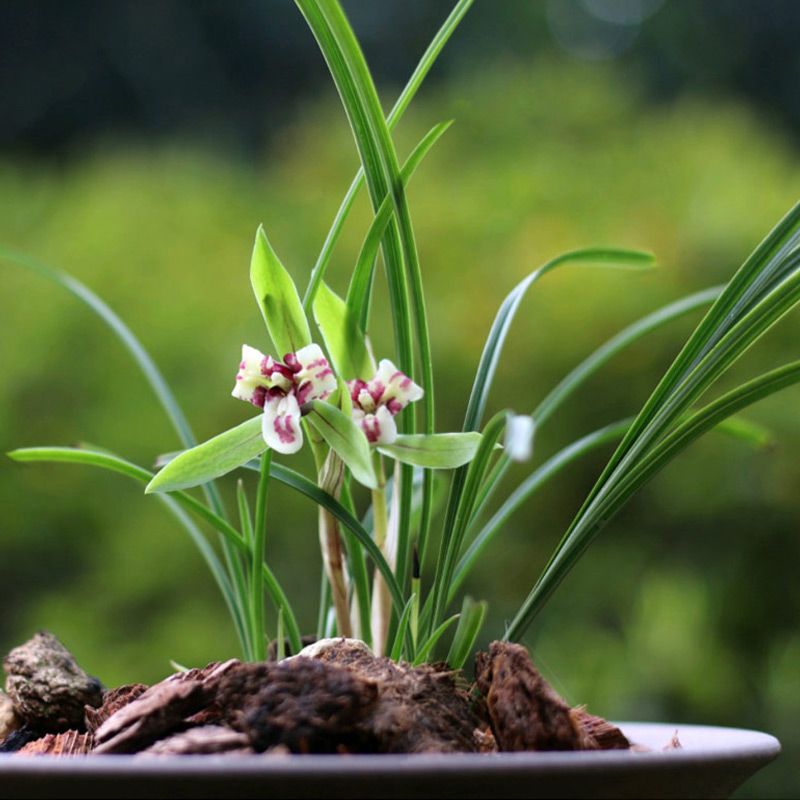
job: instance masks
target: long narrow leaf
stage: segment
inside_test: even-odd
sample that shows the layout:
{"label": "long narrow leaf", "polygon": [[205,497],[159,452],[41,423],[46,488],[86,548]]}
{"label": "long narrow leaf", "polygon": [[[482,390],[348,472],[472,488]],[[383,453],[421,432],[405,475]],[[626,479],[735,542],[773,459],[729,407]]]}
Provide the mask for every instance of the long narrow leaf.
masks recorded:
{"label": "long narrow leaf", "polygon": [[[124,475],[144,484],[149,483],[153,477],[152,473],[126,460],[109,453],[65,447],[35,447],[18,449],[8,453],[9,457],[18,462],[55,462],[94,466]],[[245,539],[225,520],[189,494],[181,491],[177,491],[169,495],[177,503],[192,512],[217,530],[233,549],[242,554],[247,554],[249,547]],[[289,634],[299,636],[299,631],[294,614],[284,592],[272,594],[273,603],[283,608]],[[273,575],[270,580],[265,566],[266,587],[270,590],[279,587]]]}
{"label": "long narrow leaf", "polygon": [[[374,217],[363,242],[349,286],[346,301],[350,313],[362,332],[366,332],[368,324],[369,304],[374,273],[374,267],[380,245],[393,211],[391,198],[385,197]],[[450,126],[452,121],[436,124],[421,140],[408,158],[401,171],[402,182],[406,185],[427,153]],[[322,286],[317,290],[322,291]]]}
{"label": "long narrow leaf", "polygon": [[[402,116],[415,95],[444,46],[475,0],[459,0],[454,7],[424,53],[410,78],[387,117],[387,124],[392,130]],[[364,182],[364,170],[360,167],[344,197],[312,271],[308,286],[303,301],[306,313],[310,313],[317,290],[323,280],[336,243],[358,192]]]}
{"label": "long narrow leaf", "polygon": [[625,504],[636,491],[690,444],[723,420],[769,395],[800,382],[800,360],[765,374],[729,392],[691,416],[681,424],[648,455],[635,466],[615,488],[598,510],[592,526],[576,527],[559,548],[510,625],[506,633],[506,639],[519,639],[556,588],[602,528]]}

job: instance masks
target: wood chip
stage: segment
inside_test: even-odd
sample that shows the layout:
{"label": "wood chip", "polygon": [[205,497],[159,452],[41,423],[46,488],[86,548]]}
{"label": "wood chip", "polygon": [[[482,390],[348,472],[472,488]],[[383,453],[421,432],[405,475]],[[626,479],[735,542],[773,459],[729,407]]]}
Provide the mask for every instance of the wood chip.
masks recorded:
{"label": "wood chip", "polygon": [[91,735],[73,730],[57,734],[48,734],[27,744],[18,751],[17,756],[39,756],[44,755],[61,757],[80,756],[85,755],[91,751],[93,743]]}
{"label": "wood chip", "polygon": [[114,714],[129,703],[141,696],[149,687],[143,684],[131,684],[122,686],[104,693],[102,705],[97,708],[86,706],[84,710],[85,725],[87,732],[94,734],[101,725]]}
{"label": "wood chip", "polygon": [[478,686],[485,699],[493,733],[501,751],[594,749],[592,745],[572,716],[570,708],[545,681],[533,664],[525,648],[519,645],[503,642],[492,642],[488,653],[479,653],[477,657],[476,678]]}
{"label": "wood chip", "polygon": [[192,724],[188,719],[213,707],[219,682],[231,670],[240,665],[238,660],[232,659],[225,662],[213,662],[205,667],[178,672],[146,690],[137,697],[124,705],[101,724],[94,735],[98,744],[94,752],[101,754],[139,752],[166,736]]}
{"label": "wood chip", "polygon": [[572,717],[582,730],[587,739],[595,744],[596,749],[629,749],[632,745],[619,728],[603,718],[590,714],[583,707],[578,707],[571,710]]}
{"label": "wood chip", "polygon": [[150,688],[139,697],[126,705],[105,721],[94,734],[98,744],[94,751],[99,754],[138,752],[182,726],[186,717],[200,710],[209,700],[209,695],[202,682],[185,680],[180,682],[163,682]]}
{"label": "wood chip", "polygon": [[139,756],[189,755],[208,754],[244,755],[254,753],[245,734],[226,727],[215,725],[208,725],[200,727],[196,727],[161,740],[140,753]]}

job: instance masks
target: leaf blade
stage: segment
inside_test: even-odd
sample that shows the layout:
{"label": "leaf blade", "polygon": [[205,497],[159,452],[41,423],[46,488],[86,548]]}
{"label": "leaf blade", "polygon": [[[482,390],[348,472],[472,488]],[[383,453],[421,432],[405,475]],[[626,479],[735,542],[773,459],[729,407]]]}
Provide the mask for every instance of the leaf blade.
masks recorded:
{"label": "leaf blade", "polygon": [[189,450],[183,452],[167,464],[147,485],[144,493],[167,492],[193,487],[226,474],[261,454],[267,447],[262,435],[262,422],[260,417],[254,417],[224,432]]}

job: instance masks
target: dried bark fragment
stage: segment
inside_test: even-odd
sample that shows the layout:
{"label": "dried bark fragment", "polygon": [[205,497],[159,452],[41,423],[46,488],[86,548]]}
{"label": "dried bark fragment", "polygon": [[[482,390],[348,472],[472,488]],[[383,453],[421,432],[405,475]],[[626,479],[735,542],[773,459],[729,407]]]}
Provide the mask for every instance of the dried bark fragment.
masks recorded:
{"label": "dried bark fragment", "polygon": [[102,703],[97,709],[88,706],[84,709],[85,725],[87,731],[93,734],[105,721],[122,708],[143,694],[149,688],[143,684],[130,684],[121,686],[115,689],[105,692]]}
{"label": "dried bark fragment", "polygon": [[571,709],[552,689],[535,668],[525,648],[511,643],[492,642],[488,653],[478,653],[476,665],[476,678],[479,689],[485,698],[494,736],[501,751],[543,750],[570,750],[591,749],[592,745],[570,713]]}
{"label": "dried bark fragment", "polygon": [[99,754],[138,752],[164,736],[177,730],[183,725],[186,717],[202,709],[209,700],[209,694],[201,681],[185,681],[163,682],[152,687],[119,710],[103,723],[94,735],[98,744],[94,751]]}
{"label": "dried bark fragment", "polygon": [[204,667],[176,673],[148,689],[114,712],[96,731],[97,753],[125,753],[138,752],[167,735],[189,725],[197,724],[200,717],[192,717],[205,712],[206,719],[219,718],[220,711],[213,706],[219,681],[231,670],[241,665],[237,659],[224,662],[213,662]]}
{"label": "dried bark fragment", "polygon": [[84,706],[97,707],[102,701],[102,686],[96,678],[90,676],[79,667],[70,652],[49,632],[40,632],[27,642],[11,651],[3,662],[7,675],[6,690],[20,719],[39,731],[56,733],[72,729],[82,730],[84,722]]}
{"label": "dried bark fragment", "polygon": [[47,734],[43,737],[27,744],[18,751],[18,756],[35,756],[44,755],[64,757],[85,755],[91,751],[93,743],[91,735],[72,730],[57,734]]}
{"label": "dried bark fragment", "polygon": [[0,691],[0,744],[15,730],[20,726],[20,721],[15,713],[12,700],[4,693]]}
{"label": "dried bark fragment", "polygon": [[458,685],[458,675],[444,665],[424,665],[416,667],[384,657],[376,657],[362,641],[345,639],[330,639],[320,641],[301,652],[301,656],[314,658],[330,665],[345,668],[360,678],[375,683],[378,690],[378,703],[359,725],[366,741],[373,741],[376,751],[391,753],[452,752],[478,752],[486,744],[475,736],[475,730],[481,726],[466,690]]}
{"label": "dried bark fragment", "polygon": [[571,713],[574,720],[581,728],[586,738],[596,746],[592,749],[629,749],[632,745],[619,728],[603,718],[590,714],[583,707],[573,708]]}
{"label": "dried bark fragment", "polygon": [[246,735],[226,727],[215,725],[206,725],[175,734],[159,741],[140,753],[139,755],[187,755],[210,754],[243,755],[252,754],[253,750]]}
{"label": "dried bark fragment", "polygon": [[216,691],[216,686],[224,675],[242,663],[237,659],[230,659],[223,662],[212,662],[201,668],[195,668],[183,671],[177,672],[165,679],[162,683],[169,683],[189,681],[199,681],[212,692]]}
{"label": "dried bark fragment", "polygon": [[262,752],[282,744],[294,753],[319,753],[356,752],[370,747],[363,741],[357,725],[376,702],[377,690],[374,684],[358,678],[345,669],[327,666],[306,658],[296,658],[284,661],[242,665],[223,679],[218,690],[217,703],[227,711],[229,724],[245,733],[256,751]]}

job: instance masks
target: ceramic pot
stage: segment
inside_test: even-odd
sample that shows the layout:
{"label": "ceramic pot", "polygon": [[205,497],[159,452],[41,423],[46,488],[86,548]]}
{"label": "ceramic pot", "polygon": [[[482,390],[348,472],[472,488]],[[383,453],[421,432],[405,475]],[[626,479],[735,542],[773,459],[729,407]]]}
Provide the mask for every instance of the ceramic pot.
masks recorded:
{"label": "ceramic pot", "polygon": [[[738,729],[672,724],[618,723],[630,740],[653,749],[649,752],[604,751],[586,752],[510,753],[487,755],[242,756],[238,757],[192,756],[175,757],[105,756],[66,758],[0,756],[0,798],[170,798],[326,798],[605,798],[725,798],[780,753],[780,743],[768,734]],[[681,749],[662,750],[677,731]]]}

